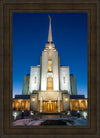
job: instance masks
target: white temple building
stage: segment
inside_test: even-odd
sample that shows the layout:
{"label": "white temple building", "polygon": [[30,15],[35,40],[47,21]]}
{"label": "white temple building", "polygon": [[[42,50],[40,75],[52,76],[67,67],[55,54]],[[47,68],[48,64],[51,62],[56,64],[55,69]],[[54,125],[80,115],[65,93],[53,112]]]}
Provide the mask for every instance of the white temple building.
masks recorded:
{"label": "white temple building", "polygon": [[22,93],[24,95],[30,95],[30,111],[37,112],[54,112],[54,113],[58,112],[65,111],[69,110],[70,106],[70,95],[77,95],[77,89],[76,80],[75,76],[71,75],[70,76],[70,71],[69,66],[60,66],[60,57],[58,56],[58,52],[56,49],[52,39],[51,19],[49,16],[49,26],[48,41],[45,46],[44,51],[43,49],[41,58],[40,62],[40,65],[36,66],[31,66],[30,75],[28,75],[24,76],[23,88]]}

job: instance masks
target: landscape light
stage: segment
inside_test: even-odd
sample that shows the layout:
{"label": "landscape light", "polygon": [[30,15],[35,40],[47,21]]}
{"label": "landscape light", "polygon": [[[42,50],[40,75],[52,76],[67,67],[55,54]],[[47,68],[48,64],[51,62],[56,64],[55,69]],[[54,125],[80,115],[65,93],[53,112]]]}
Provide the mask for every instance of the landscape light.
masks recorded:
{"label": "landscape light", "polygon": [[87,116],[87,113],[85,111],[83,114],[84,118],[88,117]]}
{"label": "landscape light", "polygon": [[67,115],[70,115],[70,111],[68,111]]}
{"label": "landscape light", "polygon": [[16,119],[17,115],[16,111],[14,114],[14,121]]}
{"label": "landscape light", "polygon": [[33,115],[35,114],[31,111],[30,114]]}

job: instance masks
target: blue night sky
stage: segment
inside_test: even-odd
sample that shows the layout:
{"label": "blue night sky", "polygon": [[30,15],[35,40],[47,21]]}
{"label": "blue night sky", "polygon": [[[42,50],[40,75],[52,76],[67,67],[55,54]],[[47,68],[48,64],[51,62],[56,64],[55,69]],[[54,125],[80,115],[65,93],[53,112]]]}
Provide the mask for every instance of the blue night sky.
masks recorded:
{"label": "blue night sky", "polygon": [[23,79],[24,75],[29,74],[30,74],[30,67],[33,66],[40,65],[40,57],[42,54],[42,52],[48,39],[49,20],[48,15],[50,15],[52,19],[51,21],[52,27],[52,31],[53,41],[60,57],[60,65],[67,66],[71,67],[70,68],[70,74],[72,74],[76,76],[77,82],[77,88],[78,94],[84,94],[86,98],[87,96],[87,13],[13,13],[13,96],[16,94],[22,94]]}

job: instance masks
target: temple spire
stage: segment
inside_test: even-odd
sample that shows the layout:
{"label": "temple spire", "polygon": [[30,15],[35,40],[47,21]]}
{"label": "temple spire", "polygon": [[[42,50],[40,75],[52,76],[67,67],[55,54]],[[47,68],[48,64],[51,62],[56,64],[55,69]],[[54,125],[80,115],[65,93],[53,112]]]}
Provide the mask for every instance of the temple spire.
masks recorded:
{"label": "temple spire", "polygon": [[51,24],[51,17],[49,15],[49,29],[48,38],[48,42],[52,42],[52,37]]}

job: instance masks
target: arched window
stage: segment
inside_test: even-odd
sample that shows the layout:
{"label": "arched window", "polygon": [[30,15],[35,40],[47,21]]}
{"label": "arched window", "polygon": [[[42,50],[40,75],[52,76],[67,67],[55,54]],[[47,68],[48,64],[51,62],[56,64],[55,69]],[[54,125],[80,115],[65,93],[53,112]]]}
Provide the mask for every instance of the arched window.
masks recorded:
{"label": "arched window", "polygon": [[47,90],[49,91],[53,90],[53,78],[51,77],[47,77]]}
{"label": "arched window", "polygon": [[51,60],[51,49],[49,52],[49,60]]}
{"label": "arched window", "polygon": [[34,81],[36,84],[37,79],[35,76]]}
{"label": "arched window", "polygon": [[48,71],[51,72],[52,70],[52,61],[48,61]]}
{"label": "arched window", "polygon": [[65,77],[63,77],[63,81],[65,84]]}

